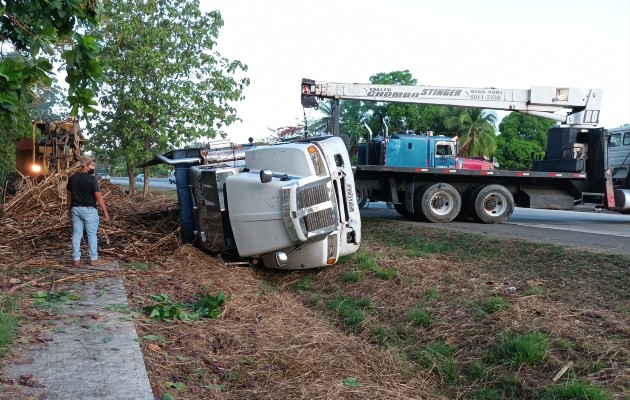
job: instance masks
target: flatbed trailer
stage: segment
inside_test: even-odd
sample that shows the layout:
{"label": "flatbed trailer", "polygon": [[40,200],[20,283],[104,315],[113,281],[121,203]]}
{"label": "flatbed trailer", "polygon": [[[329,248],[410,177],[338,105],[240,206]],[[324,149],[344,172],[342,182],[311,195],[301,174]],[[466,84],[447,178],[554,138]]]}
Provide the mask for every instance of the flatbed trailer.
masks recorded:
{"label": "flatbed trailer", "polygon": [[605,207],[605,198],[598,194],[588,192],[589,180],[585,173],[547,172],[530,171],[476,170],[429,168],[390,167],[374,165],[361,165],[354,168],[356,190],[369,190],[375,200],[393,203],[396,210],[405,216],[414,219],[427,219],[433,222],[448,222],[455,218],[462,210],[466,210],[476,221],[488,223],[501,223],[508,219],[515,207],[566,210],[572,209],[578,204],[594,207]]}

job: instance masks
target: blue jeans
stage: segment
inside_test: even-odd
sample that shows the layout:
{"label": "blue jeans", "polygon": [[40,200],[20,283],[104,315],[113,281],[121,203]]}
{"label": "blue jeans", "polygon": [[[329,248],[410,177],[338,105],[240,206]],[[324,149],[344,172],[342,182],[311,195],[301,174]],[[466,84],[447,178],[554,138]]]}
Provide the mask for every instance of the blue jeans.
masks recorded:
{"label": "blue jeans", "polygon": [[97,249],[97,232],[99,224],[99,218],[97,209],[92,207],[72,207],[71,214],[73,226],[72,245],[72,257],[74,261],[79,261],[81,257],[80,245],[84,229],[87,233],[87,238],[90,260],[97,260],[98,256]]}

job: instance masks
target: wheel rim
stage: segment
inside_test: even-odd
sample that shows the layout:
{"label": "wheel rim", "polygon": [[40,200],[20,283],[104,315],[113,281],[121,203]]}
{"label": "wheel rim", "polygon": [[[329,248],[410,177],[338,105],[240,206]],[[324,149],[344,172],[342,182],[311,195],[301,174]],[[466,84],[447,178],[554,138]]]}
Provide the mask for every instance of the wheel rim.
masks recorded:
{"label": "wheel rim", "polygon": [[454,206],[454,198],[450,193],[446,192],[437,192],[432,196],[430,201],[431,209],[434,214],[442,216],[447,215],[453,210]]}
{"label": "wheel rim", "polygon": [[508,203],[507,198],[503,195],[499,193],[491,193],[484,198],[483,203],[483,209],[486,214],[490,216],[499,216],[504,214],[508,208]]}

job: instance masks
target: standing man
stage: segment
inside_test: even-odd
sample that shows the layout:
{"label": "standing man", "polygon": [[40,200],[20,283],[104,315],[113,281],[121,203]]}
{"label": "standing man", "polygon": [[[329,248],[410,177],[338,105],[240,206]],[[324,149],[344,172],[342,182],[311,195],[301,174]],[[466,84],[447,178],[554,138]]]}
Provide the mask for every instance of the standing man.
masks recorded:
{"label": "standing man", "polygon": [[68,211],[72,220],[73,227],[72,244],[72,255],[74,266],[81,266],[80,260],[81,256],[80,246],[84,229],[87,233],[87,238],[90,260],[90,265],[94,266],[99,265],[97,249],[97,232],[99,224],[99,217],[97,209],[97,202],[103,211],[105,221],[109,221],[109,215],[102,196],[99,185],[95,176],[95,161],[91,158],[86,156],[81,158],[81,163],[82,169],[70,177],[66,186],[68,203]]}

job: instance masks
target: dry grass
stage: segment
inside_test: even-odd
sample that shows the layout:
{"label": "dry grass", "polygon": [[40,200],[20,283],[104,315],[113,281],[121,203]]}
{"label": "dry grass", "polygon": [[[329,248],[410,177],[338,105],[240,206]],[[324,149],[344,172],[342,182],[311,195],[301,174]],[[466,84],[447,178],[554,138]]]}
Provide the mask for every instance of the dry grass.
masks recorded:
{"label": "dry grass", "polygon": [[[558,382],[580,379],[608,390],[612,399],[630,398],[630,319],[629,258],[581,252],[566,252],[559,246],[537,246],[517,240],[504,240],[445,232],[400,223],[364,221],[362,251],[333,268],[292,273],[228,266],[221,260],[179,242],[175,200],[157,195],[149,200],[133,204],[115,185],[103,185],[113,222],[102,225],[101,253],[120,262],[131,308],[137,310],[150,303],[149,296],[165,293],[175,302],[190,302],[199,293],[224,291],[228,297],[219,319],[188,322],[150,320],[142,314],[135,321],[154,393],[159,397],[168,392],[179,400],[207,398],[226,399],[412,399],[446,398],[531,399],[552,384],[552,377],[570,361],[574,363]],[[23,326],[19,337],[36,337],[46,320],[60,317],[27,307],[26,295],[49,285],[49,275],[66,276],[70,249],[70,221],[65,217],[63,179],[49,179],[16,203],[7,203],[0,228],[0,289],[22,295]],[[515,335],[537,331],[549,338],[543,361],[513,366],[490,357],[507,332]],[[330,306],[337,298],[368,299],[361,322],[350,326]],[[428,318],[419,324],[409,310],[420,310]],[[14,277],[35,284],[18,287],[7,280]],[[448,355],[429,353],[428,349],[448,349]]]}

